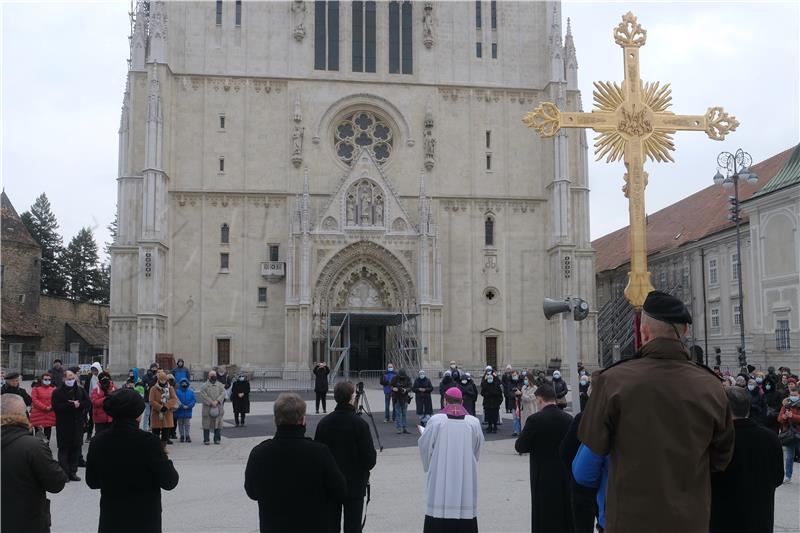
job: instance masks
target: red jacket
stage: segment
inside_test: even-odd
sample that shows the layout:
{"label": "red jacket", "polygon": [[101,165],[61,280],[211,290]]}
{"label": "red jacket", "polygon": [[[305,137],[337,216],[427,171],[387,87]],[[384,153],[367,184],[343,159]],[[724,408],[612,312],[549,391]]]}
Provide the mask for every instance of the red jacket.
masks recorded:
{"label": "red jacket", "polygon": [[30,415],[30,423],[35,427],[54,427],[56,424],[56,418],[55,413],[52,409],[52,394],[57,388],[53,385],[48,386],[40,385],[31,388],[32,407]]}
{"label": "red jacket", "polygon": [[92,419],[93,423],[111,423],[113,418],[106,414],[103,408],[103,402],[108,396],[116,390],[114,385],[112,382],[107,394],[99,387],[95,388],[91,393],[90,398],[92,405]]}
{"label": "red jacket", "polygon": [[[800,430],[800,403],[796,404],[793,406],[788,405],[788,403],[784,403],[778,416],[778,421],[783,429],[788,429],[790,423],[795,424]],[[790,411],[791,415],[790,419],[785,418],[785,413]],[[786,398],[783,402],[789,402]]]}

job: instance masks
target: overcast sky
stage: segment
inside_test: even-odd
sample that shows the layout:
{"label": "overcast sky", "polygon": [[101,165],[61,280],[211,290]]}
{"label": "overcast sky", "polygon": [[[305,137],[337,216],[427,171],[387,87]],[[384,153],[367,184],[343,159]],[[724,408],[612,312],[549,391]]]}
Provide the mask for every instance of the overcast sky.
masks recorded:
{"label": "overcast sky", "polygon": [[[797,2],[618,2],[563,2],[563,16],[571,18],[579,65],[579,80],[586,112],[591,108],[592,81],[622,81],[622,50],[613,42],[612,31],[623,13],[632,8],[647,31],[647,43],[641,52],[641,75],[644,80],[672,83],[674,113],[701,114],[710,106],[722,106],[737,117],[742,126],[723,142],[712,141],[700,132],[677,133],[675,163],[648,163],[647,212],[652,213],[711,184],[717,153],[742,147],[758,162],[791,146],[800,140],[800,9]],[[2,179],[4,188],[19,212],[25,211],[41,192],[47,192],[67,242],[82,226],[91,226],[100,245],[109,238],[106,227],[113,218],[115,207],[119,116],[128,54],[129,2],[5,2],[0,3],[2,24]],[[592,238],[596,238],[627,224],[627,204],[621,192],[623,164],[598,162],[590,164]]]}

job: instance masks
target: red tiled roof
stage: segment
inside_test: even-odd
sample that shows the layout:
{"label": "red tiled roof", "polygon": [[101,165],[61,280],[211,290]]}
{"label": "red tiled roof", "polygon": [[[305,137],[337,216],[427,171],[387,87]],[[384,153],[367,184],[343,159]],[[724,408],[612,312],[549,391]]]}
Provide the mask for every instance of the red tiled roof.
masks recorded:
{"label": "red tiled roof", "polygon": [[[685,244],[734,226],[733,222],[728,219],[729,196],[733,192],[717,185],[710,186],[675,203],[655,213],[648,215],[647,230],[648,255],[673,249]],[[614,269],[630,261],[629,226],[618,230],[592,241],[592,245],[596,252],[596,273]],[[770,181],[786,163],[795,149],[794,146],[751,167],[759,177],[758,183],[752,185],[742,182],[739,186],[739,195],[740,201],[748,199],[758,190]],[[748,220],[743,212],[743,220]]]}

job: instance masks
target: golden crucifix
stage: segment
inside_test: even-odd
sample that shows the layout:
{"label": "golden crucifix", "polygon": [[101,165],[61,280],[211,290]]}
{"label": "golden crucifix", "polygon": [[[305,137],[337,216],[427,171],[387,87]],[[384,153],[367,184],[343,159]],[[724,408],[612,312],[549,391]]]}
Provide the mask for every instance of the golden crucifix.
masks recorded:
{"label": "golden crucifix", "polygon": [[636,310],[640,310],[648,293],[653,290],[647,265],[646,231],[644,197],[648,175],[643,169],[646,157],[659,162],[674,161],[669,152],[674,150],[672,136],[678,130],[705,131],[712,140],[721,140],[739,125],[735,117],[729,115],[720,107],[710,107],[704,115],[677,115],[666,110],[671,106],[671,90],[668,83],[661,87],[658,82],[644,83],[639,76],[639,48],[645,44],[646,33],[632,12],[628,12],[614,31],[615,42],[622,47],[624,56],[624,80],[620,86],[613,82],[595,82],[593,95],[596,109],[589,113],[560,111],[553,103],[545,102],[524,116],[523,122],[544,137],[552,137],[562,128],[590,128],[599,133],[595,140],[595,151],[598,160],[605,156],[608,163],[623,159],[626,169],[623,191],[629,202],[631,265],[628,283],[624,292],[626,298]]}

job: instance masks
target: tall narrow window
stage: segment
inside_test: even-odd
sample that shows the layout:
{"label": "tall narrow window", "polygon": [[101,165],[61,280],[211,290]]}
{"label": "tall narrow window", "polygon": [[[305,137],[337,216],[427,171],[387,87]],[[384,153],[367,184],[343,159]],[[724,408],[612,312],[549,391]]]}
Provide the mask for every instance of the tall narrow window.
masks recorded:
{"label": "tall narrow window", "polygon": [[708,263],[709,277],[709,284],[713,286],[718,284],[718,276],[717,259],[709,259]]}
{"label": "tall narrow window", "polygon": [[491,216],[487,216],[485,220],[485,246],[494,246],[494,221]]}
{"label": "tall narrow window", "polygon": [[216,3],[216,25],[222,25],[222,0],[217,0]]}
{"label": "tall narrow window", "polygon": [[265,287],[259,287],[258,290],[258,304],[262,306],[266,305],[267,303],[267,288]]}
{"label": "tall narrow window", "polygon": [[476,42],[476,57],[478,58],[482,58],[482,43],[480,42]]}
{"label": "tall narrow window", "polygon": [[731,256],[731,277],[732,281],[737,281],[739,278],[739,270],[740,266],[738,253],[733,253]]}
{"label": "tall narrow window", "polygon": [[279,261],[279,245],[269,245],[269,253],[270,261],[275,262]]}
{"label": "tall narrow window", "polygon": [[220,157],[219,160],[219,172],[224,172],[225,170],[225,164],[224,157]]}
{"label": "tall narrow window", "polygon": [[719,308],[711,308],[710,312],[711,320],[711,328],[719,329],[720,325],[720,312]]}
{"label": "tall narrow window", "polygon": [[476,28],[481,28],[482,26],[481,0],[476,0],[475,5],[476,3]]}
{"label": "tall narrow window", "polygon": [[389,4],[389,73],[400,73],[400,5],[398,1],[391,1]]}
{"label": "tall narrow window", "polygon": [[485,133],[486,144],[486,148],[489,149],[491,148],[491,131],[487,130]]}
{"label": "tall narrow window", "polygon": [[319,0],[314,1],[315,17],[315,31],[314,40],[315,70],[325,70],[326,68],[326,2]]}
{"label": "tall narrow window", "polygon": [[220,230],[220,242],[224,244],[228,244],[230,242],[229,239],[229,226],[227,223],[223,223]]}
{"label": "tall narrow window", "polygon": [[495,0],[491,0],[490,6],[491,12],[491,29],[496,31],[497,27],[497,1]]}
{"label": "tall narrow window", "polygon": [[413,68],[412,51],[413,47],[412,36],[412,3],[409,1],[404,1],[402,5],[402,74],[412,74]]}
{"label": "tall narrow window", "polygon": [[316,70],[338,70],[339,66],[339,1],[332,1],[316,0],[314,4],[314,23],[315,27],[314,34],[314,53]]}
{"label": "tall narrow window", "polygon": [[352,68],[353,72],[363,72],[363,57],[364,53],[363,46],[363,1],[354,0],[352,3]]}
{"label": "tall narrow window", "polygon": [[230,363],[231,339],[217,339],[217,365],[229,365]]}
{"label": "tall narrow window", "polygon": [[242,14],[242,0],[236,0],[235,9],[235,23],[236,27],[241,26]]}
{"label": "tall narrow window", "polygon": [[364,53],[365,61],[365,72],[376,72],[376,1],[365,1],[365,27],[364,31],[365,41],[365,49]]}
{"label": "tall narrow window", "polygon": [[492,58],[495,59],[497,58],[497,43],[492,43],[492,48],[491,50]]}
{"label": "tall narrow window", "polygon": [[733,320],[734,326],[738,327],[739,326],[741,325],[741,307],[738,305],[734,305],[733,308]]}
{"label": "tall narrow window", "polygon": [[777,320],[776,323],[775,333],[776,337],[776,350],[781,351],[788,351],[790,348],[790,338],[789,319],[785,320]]}
{"label": "tall narrow window", "polygon": [[219,115],[219,128],[220,130],[224,130],[225,128],[225,115],[221,115],[223,114]]}
{"label": "tall narrow window", "polygon": [[221,271],[225,271],[227,272],[229,268],[229,254],[227,253],[221,253],[220,256],[220,269]]}
{"label": "tall narrow window", "polygon": [[486,154],[486,170],[492,170],[492,155],[490,154]]}

